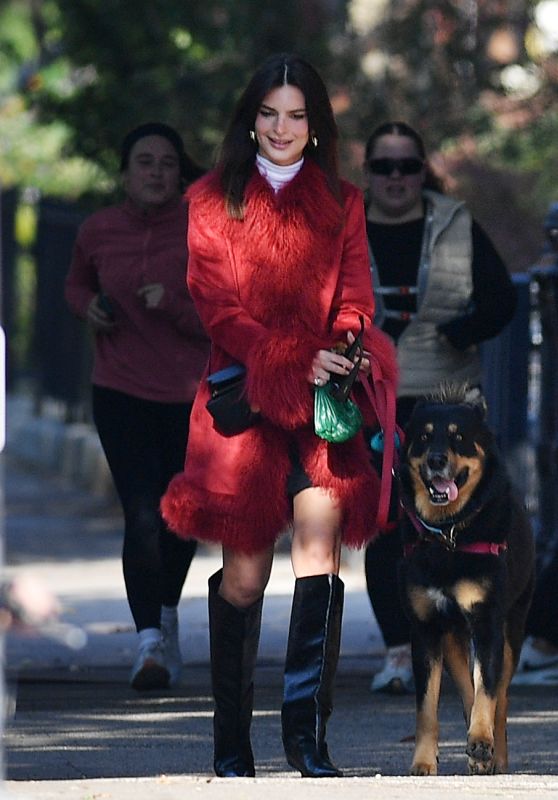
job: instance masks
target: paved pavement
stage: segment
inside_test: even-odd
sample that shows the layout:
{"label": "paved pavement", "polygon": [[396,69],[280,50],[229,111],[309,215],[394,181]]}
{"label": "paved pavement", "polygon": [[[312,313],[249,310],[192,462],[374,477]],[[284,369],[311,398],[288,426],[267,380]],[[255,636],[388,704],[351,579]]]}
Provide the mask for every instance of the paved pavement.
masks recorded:
{"label": "paved pavement", "polygon": [[[516,686],[512,691],[509,731],[511,775],[481,778],[465,776],[464,731],[459,704],[451,685],[445,685],[441,705],[440,778],[406,778],[412,752],[414,699],[369,694],[370,678],[381,662],[382,642],[365,593],[361,556],[347,556],[341,573],[346,585],[345,617],[335,708],[327,733],[333,758],[345,771],[345,779],[320,781],[303,780],[286,765],[280,742],[281,673],[293,584],[285,543],[279,548],[264,606],[262,639],[257,671],[253,736],[258,778],[227,780],[213,778],[211,767],[211,700],[209,688],[206,579],[220,565],[217,551],[205,548],[195,558],[180,607],[181,642],[185,660],[184,684],[176,690],[137,694],[126,684],[134,653],[135,637],[124,593],[120,566],[121,518],[109,492],[92,493],[68,481],[22,461],[16,447],[1,458],[5,474],[7,574],[32,573],[55,591],[63,606],[62,625],[39,637],[11,633],[6,637],[7,697],[4,794],[12,798],[57,798],[135,800],[192,797],[247,800],[258,797],[328,798],[402,798],[493,797],[519,799],[530,797],[558,798],[558,686]],[[87,635],[85,646],[74,650],[64,643],[75,629]]]}

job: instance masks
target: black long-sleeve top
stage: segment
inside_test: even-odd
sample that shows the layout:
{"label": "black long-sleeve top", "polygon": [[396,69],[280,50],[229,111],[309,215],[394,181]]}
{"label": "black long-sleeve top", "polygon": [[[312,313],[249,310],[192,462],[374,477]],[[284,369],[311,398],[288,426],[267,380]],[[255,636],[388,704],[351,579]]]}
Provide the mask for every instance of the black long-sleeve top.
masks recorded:
{"label": "black long-sleeve top", "polygon": [[[516,291],[505,265],[488,236],[477,222],[472,220],[472,268],[473,290],[467,312],[439,326],[439,331],[445,335],[456,349],[463,350],[472,345],[493,337],[501,331],[513,316],[517,302]],[[420,219],[398,224],[390,224],[367,222],[368,237],[377,266],[381,284],[387,286],[416,286],[425,218]],[[416,312],[416,295],[384,295],[385,308],[401,311]],[[401,320],[388,318],[384,322],[383,328],[396,342],[409,322]]]}

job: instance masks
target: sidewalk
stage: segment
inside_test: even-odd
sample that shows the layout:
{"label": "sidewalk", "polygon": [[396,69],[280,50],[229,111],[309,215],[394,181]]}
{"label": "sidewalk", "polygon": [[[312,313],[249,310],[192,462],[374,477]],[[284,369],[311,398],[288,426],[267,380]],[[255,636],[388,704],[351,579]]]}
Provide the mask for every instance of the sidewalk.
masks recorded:
{"label": "sidewalk", "polygon": [[303,780],[287,766],[281,746],[280,715],[282,671],[293,583],[288,554],[278,552],[264,606],[261,647],[257,671],[253,737],[258,775],[256,779],[217,780],[212,773],[212,707],[209,678],[206,593],[207,578],[220,564],[217,550],[201,549],[193,563],[180,608],[182,649],[185,657],[185,678],[179,690],[136,694],[126,683],[136,641],[125,596],[120,561],[120,517],[112,500],[30,469],[9,451],[2,457],[5,474],[7,573],[33,572],[55,591],[64,606],[63,622],[86,631],[86,646],[74,651],[56,639],[9,634],[5,643],[9,701],[5,736],[6,796],[14,798],[75,798],[79,800],[156,800],[197,797],[222,800],[293,798],[387,798],[518,798],[558,798],[558,687],[515,686],[512,691],[509,730],[511,776],[466,777],[465,734],[459,702],[450,685],[445,687],[441,704],[440,778],[406,778],[413,748],[414,698],[371,695],[367,686],[381,661],[382,643],[366,597],[361,555],[347,559],[341,575],[346,585],[345,618],[334,713],[328,730],[331,754],[347,777],[323,781]]}

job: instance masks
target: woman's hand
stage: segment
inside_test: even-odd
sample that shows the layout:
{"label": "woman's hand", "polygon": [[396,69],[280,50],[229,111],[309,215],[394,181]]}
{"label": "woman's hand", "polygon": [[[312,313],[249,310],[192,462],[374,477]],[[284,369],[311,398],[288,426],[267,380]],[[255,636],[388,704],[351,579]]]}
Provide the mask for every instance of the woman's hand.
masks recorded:
{"label": "woman's hand", "polygon": [[151,283],[143,286],[137,291],[137,295],[143,299],[145,304],[146,309],[157,309],[164,295],[165,290],[163,284],[159,283]]}
{"label": "woman's hand", "polygon": [[329,380],[331,372],[344,376],[349,372],[353,365],[351,361],[342,355],[330,350],[319,350],[316,354],[313,360],[311,369],[307,376],[307,381],[317,386],[324,386]]}
{"label": "woman's hand", "polygon": [[86,316],[86,320],[96,332],[108,333],[114,329],[116,324],[111,314],[104,310],[99,303],[101,295],[97,294],[92,299],[87,309]]}

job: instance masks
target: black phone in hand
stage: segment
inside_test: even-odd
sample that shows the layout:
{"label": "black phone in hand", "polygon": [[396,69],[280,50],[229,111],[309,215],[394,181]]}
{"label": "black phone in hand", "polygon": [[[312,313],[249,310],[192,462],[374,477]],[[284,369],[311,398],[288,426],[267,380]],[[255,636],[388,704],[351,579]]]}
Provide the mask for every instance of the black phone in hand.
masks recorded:
{"label": "black phone in hand", "polygon": [[329,383],[331,396],[341,402],[345,402],[348,398],[357,377],[363,356],[363,346],[364,318],[359,316],[360,330],[353,342],[346,349],[344,356],[351,361],[357,360],[348,374],[343,377],[332,373]]}

